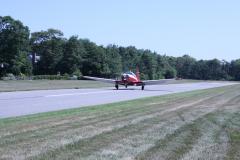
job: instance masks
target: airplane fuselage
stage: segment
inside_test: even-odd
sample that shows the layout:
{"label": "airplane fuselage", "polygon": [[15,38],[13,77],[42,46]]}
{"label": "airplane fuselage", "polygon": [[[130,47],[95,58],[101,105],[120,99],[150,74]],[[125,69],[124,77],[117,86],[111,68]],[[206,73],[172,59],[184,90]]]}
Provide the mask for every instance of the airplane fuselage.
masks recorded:
{"label": "airplane fuselage", "polygon": [[121,79],[122,80],[119,80],[115,81],[115,85],[116,89],[118,89],[118,85],[124,85],[127,89],[127,86],[142,86],[142,89],[144,89],[144,84],[141,80],[140,82],[139,76],[138,78],[134,73],[130,72],[129,72],[122,74]]}

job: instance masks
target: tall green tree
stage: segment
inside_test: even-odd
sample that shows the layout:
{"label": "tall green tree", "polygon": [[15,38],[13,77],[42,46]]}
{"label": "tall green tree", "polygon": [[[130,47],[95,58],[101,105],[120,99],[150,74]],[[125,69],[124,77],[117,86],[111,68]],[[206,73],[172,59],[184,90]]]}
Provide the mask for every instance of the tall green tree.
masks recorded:
{"label": "tall green tree", "polygon": [[240,79],[240,59],[236,59],[238,60],[233,60],[231,63],[231,69],[230,74],[233,78],[235,80],[239,81]]}
{"label": "tall green tree", "polygon": [[31,42],[32,52],[33,52],[40,56],[40,60],[35,66],[35,74],[56,74],[61,68],[60,64],[61,58],[62,60],[64,46],[66,41],[63,37],[63,33],[61,31],[54,29],[49,29],[46,31],[35,32],[31,34]]}
{"label": "tall green tree", "polygon": [[142,74],[141,75],[142,77],[140,78],[147,79],[154,79],[156,78],[157,62],[156,55],[150,52],[152,51],[148,50],[144,50],[141,56],[140,63],[140,67],[139,67],[141,71]]}
{"label": "tall green tree", "polygon": [[176,76],[176,71],[173,65],[170,65],[170,63],[171,63],[175,64],[175,60],[170,57],[169,57],[165,55],[157,55],[157,69],[156,71],[157,79],[168,78],[172,78]]}
{"label": "tall green tree", "polygon": [[110,70],[107,62],[107,58],[106,53],[104,47],[100,46],[98,46],[94,43],[89,41],[90,40],[84,39],[86,40],[82,40],[82,42],[86,51],[84,55],[83,56],[83,66],[82,71],[83,75],[101,76],[105,76],[110,74]]}
{"label": "tall green tree", "polygon": [[78,71],[79,72],[81,72],[82,68],[82,56],[87,53],[86,52],[84,46],[80,40],[79,40],[77,36],[73,36],[69,38],[69,39],[64,46],[63,57],[60,63],[60,67],[59,65],[60,70],[62,73],[66,73],[71,74]]}
{"label": "tall green tree", "polygon": [[122,59],[122,71],[127,71],[132,70],[133,72],[136,68],[136,67],[140,65],[140,60],[142,51],[138,50],[134,47],[132,46],[128,46],[130,47],[119,47],[119,54],[121,55]]}
{"label": "tall green tree", "polygon": [[177,59],[176,64],[177,76],[183,78],[192,78],[192,68],[194,65],[196,61],[196,60],[188,55],[183,55],[185,56],[179,57]]}
{"label": "tall green tree", "polygon": [[208,78],[209,79],[214,80],[218,80],[226,78],[224,76],[224,74],[222,70],[222,65],[220,61],[216,59],[212,59],[214,60],[209,60],[205,63],[208,65],[208,69],[206,73],[204,74],[207,74]]}
{"label": "tall green tree", "polygon": [[119,53],[119,48],[115,45],[108,45],[106,48],[107,63],[109,67],[110,71],[110,75],[108,75],[108,77],[115,78],[119,76],[121,74],[122,70],[122,59]]}
{"label": "tall green tree", "polygon": [[16,75],[19,75],[20,73],[31,74],[31,64],[29,60],[28,61],[29,45],[29,31],[28,27],[23,25],[21,21],[15,20],[9,16],[1,17],[0,15],[0,65],[1,63],[0,75],[4,75],[3,74],[8,72],[12,73]]}
{"label": "tall green tree", "polygon": [[202,60],[200,60],[196,62],[192,67],[191,77],[194,79],[205,80],[210,79],[207,77],[209,77],[208,75],[209,69],[206,61]]}

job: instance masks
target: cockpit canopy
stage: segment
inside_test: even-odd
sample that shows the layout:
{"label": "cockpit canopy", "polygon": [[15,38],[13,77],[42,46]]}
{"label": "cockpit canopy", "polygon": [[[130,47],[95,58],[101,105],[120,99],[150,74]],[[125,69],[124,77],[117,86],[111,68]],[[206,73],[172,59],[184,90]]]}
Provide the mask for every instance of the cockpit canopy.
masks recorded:
{"label": "cockpit canopy", "polygon": [[135,77],[137,76],[132,72],[130,71],[123,74],[124,75],[131,75]]}
{"label": "cockpit canopy", "polygon": [[127,80],[128,80],[129,76],[133,76],[136,77],[136,76],[133,72],[129,71],[124,73],[123,73],[121,77],[122,77],[122,81]]}

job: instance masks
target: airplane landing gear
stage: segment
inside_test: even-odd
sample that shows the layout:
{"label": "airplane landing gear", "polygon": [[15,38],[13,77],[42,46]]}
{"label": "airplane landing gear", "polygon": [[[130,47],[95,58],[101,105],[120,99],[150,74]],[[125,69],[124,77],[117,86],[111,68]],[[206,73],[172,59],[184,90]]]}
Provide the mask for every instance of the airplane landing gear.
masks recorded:
{"label": "airplane landing gear", "polygon": [[144,90],[144,86],[143,84],[141,89]]}
{"label": "airplane landing gear", "polygon": [[119,87],[118,84],[115,84],[115,87],[118,91]]}

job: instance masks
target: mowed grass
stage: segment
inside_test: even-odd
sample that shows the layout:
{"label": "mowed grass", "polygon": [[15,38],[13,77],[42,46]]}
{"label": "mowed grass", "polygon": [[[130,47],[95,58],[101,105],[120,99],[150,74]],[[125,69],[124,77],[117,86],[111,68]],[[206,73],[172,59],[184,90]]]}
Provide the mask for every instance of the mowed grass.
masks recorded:
{"label": "mowed grass", "polygon": [[13,91],[17,91],[36,90],[41,90],[60,89],[72,89],[87,88],[91,88],[108,87],[113,86],[113,85],[95,81],[85,80],[29,80],[7,81],[1,81],[0,79],[0,92]]}
{"label": "mowed grass", "polygon": [[168,95],[103,105],[44,113],[33,115],[14,118],[0,119],[0,159],[88,159],[175,159],[181,159],[185,160],[200,159],[240,159],[240,85],[234,85],[223,87]]}

